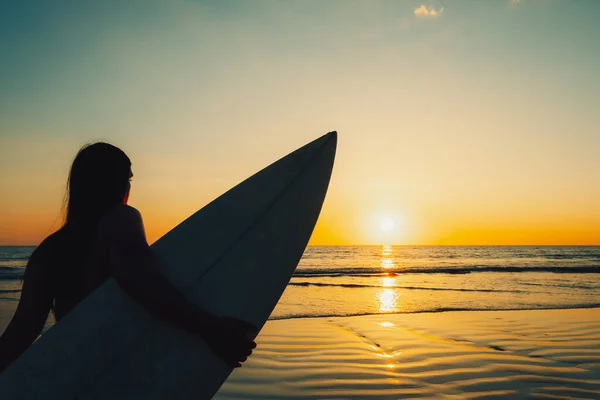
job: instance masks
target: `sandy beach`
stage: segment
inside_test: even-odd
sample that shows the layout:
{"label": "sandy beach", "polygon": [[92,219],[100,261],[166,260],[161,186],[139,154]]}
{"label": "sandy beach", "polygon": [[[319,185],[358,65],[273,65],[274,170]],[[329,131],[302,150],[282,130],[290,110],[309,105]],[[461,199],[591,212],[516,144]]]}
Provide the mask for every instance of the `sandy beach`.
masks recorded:
{"label": "sandy beach", "polygon": [[[216,395],[216,399],[400,399],[420,398],[441,399],[600,399],[600,308],[583,309],[449,312],[405,314],[388,314],[350,317],[302,318],[268,321],[257,339],[258,348],[242,368],[235,370]],[[17,302],[0,302],[3,306],[0,328],[3,332]]]}
{"label": "sandy beach", "polygon": [[308,318],[267,322],[257,340],[258,346],[253,355],[243,367],[235,371],[217,394],[216,399],[283,399],[287,398],[368,399],[428,398],[435,399],[600,399],[600,309],[562,310],[459,312],[384,315],[334,318]]}

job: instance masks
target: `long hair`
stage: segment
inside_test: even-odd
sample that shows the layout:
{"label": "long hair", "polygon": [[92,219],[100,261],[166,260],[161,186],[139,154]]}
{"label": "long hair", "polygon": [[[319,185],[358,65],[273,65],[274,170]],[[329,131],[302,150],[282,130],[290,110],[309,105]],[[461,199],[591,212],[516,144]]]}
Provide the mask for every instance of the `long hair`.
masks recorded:
{"label": "long hair", "polygon": [[131,161],[123,151],[113,145],[102,142],[98,142],[82,147],[74,159],[70,171],[67,184],[67,194],[65,199],[66,211],[63,229],[82,238],[90,238],[95,233],[95,229],[100,219],[107,210],[113,206],[122,202],[127,194],[130,187],[129,183],[131,167]]}

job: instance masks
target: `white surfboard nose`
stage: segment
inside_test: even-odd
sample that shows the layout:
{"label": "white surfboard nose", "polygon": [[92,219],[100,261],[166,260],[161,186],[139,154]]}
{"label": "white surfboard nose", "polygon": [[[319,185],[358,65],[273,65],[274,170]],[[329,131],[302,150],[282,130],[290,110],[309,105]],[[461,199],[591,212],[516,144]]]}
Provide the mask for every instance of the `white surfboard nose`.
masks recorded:
{"label": "white surfboard nose", "polygon": [[325,145],[329,147],[329,151],[333,151],[335,153],[337,146],[338,135],[337,131],[331,131],[322,137],[326,139],[326,143]]}
{"label": "white surfboard nose", "polygon": [[[152,247],[157,255],[168,255],[163,273],[177,286],[186,292],[211,269],[218,260],[232,248],[269,210],[298,184],[302,181],[303,191],[299,192],[294,191],[294,201],[286,200],[287,213],[305,213],[309,216],[319,216],[309,205],[313,203],[320,208],[328,186],[335,157],[337,142],[337,132],[331,132],[316,139],[285,156],[246,179],[210,203],[181,223],[178,227],[158,240]],[[178,248],[177,253],[169,250],[173,248]],[[287,226],[282,222],[280,230]]]}
{"label": "white surfboard nose", "polygon": [[320,152],[321,151],[326,150],[330,152],[333,151],[335,152],[337,145],[337,139],[338,135],[337,131],[331,131],[326,134],[320,137],[300,148],[296,151],[320,151],[317,149],[321,148]]}

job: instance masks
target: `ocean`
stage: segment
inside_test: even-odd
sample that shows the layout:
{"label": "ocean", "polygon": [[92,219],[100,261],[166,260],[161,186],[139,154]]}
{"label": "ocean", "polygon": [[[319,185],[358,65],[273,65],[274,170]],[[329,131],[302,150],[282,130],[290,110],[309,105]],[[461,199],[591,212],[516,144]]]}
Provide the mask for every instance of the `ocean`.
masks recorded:
{"label": "ocean", "polygon": [[[585,308],[600,307],[600,246],[309,246],[306,251],[290,283],[270,319],[289,319],[305,317],[329,317],[395,313],[414,313],[462,310],[519,310]],[[35,247],[25,246],[0,246],[0,304],[0,312],[10,313],[19,299],[23,273],[28,259]],[[0,315],[0,319],[6,320],[11,315]]]}

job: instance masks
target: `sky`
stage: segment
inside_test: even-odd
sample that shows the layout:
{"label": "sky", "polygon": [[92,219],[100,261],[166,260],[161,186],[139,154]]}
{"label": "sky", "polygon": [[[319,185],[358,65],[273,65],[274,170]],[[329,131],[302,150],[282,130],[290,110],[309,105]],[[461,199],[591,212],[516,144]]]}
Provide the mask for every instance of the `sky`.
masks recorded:
{"label": "sky", "polygon": [[0,2],[0,244],[37,244],[61,225],[61,209],[70,164],[81,145],[103,139],[120,147],[132,158],[134,178],[130,204],[142,212],[151,243],[198,209],[250,175],[293,150],[333,129],[339,132],[338,152],[329,192],[310,244],[417,244],[434,245],[533,244],[600,244],[600,45],[600,2],[535,0],[505,1],[350,1],[34,1]]}

